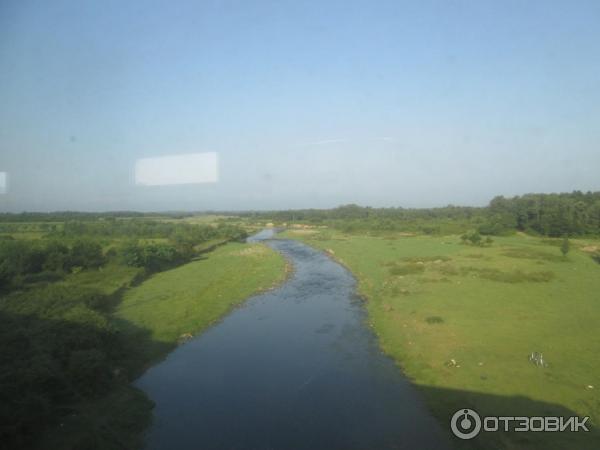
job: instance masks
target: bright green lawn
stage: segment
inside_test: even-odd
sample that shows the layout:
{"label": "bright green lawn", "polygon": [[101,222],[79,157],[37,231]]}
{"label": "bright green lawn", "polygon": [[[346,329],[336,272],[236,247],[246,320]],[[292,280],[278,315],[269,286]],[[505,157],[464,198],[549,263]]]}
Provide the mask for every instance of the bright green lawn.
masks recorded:
{"label": "bright green lawn", "polygon": [[[349,236],[327,230],[315,234],[296,234],[287,231],[287,236],[302,239],[316,247],[329,250],[358,277],[360,293],[366,297],[370,323],[378,335],[383,349],[396,360],[410,378],[421,388],[433,411],[447,429],[448,417],[457,409],[470,406],[483,414],[528,415],[557,413],[590,415],[596,423],[600,422],[600,266],[586,254],[574,248],[564,260],[557,247],[539,239],[525,236],[497,238],[490,248],[462,245],[458,236],[436,237],[387,237]],[[478,439],[479,446],[489,448],[600,448],[597,433],[530,435],[493,433]],[[527,360],[532,351],[542,352],[548,364],[547,368],[538,367]]]}
{"label": "bright green lawn", "polygon": [[185,333],[194,334],[204,329],[227,313],[233,307],[258,291],[270,288],[283,279],[285,262],[282,256],[266,246],[259,244],[254,245],[234,243],[229,243],[197,260],[174,269],[156,274],[140,285],[126,292],[114,315],[150,332],[151,337],[154,341],[173,344]]}

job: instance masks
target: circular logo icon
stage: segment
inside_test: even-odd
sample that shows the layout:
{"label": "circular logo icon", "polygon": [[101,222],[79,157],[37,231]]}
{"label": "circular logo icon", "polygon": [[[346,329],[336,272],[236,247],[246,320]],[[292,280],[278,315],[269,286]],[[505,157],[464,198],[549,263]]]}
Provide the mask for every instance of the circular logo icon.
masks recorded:
{"label": "circular logo icon", "polygon": [[468,440],[473,438],[478,435],[481,429],[481,418],[477,412],[471,409],[461,409],[456,411],[451,420],[451,428],[454,435],[463,440]]}

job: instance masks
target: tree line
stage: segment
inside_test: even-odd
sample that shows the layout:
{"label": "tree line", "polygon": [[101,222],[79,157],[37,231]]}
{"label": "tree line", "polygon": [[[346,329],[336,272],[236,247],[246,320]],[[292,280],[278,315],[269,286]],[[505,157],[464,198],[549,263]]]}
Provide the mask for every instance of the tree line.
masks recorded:
{"label": "tree line", "polygon": [[567,235],[571,236],[582,235],[600,235],[600,192],[587,192],[575,191],[571,193],[551,194],[529,194],[507,198],[500,196],[494,198],[490,203],[487,209],[488,221],[486,225],[490,228],[483,231],[497,232],[506,229],[515,229],[555,237]]}
{"label": "tree line", "polygon": [[[72,221],[65,224],[63,229],[57,232],[48,234],[45,239],[33,240],[17,240],[5,236],[0,242],[0,291],[7,291],[21,287],[31,282],[54,281],[75,270],[97,269],[109,262],[144,268],[149,272],[156,272],[189,261],[196,253],[195,246],[214,239],[231,240],[239,240],[246,237],[246,231],[236,226],[222,223],[217,226],[135,221],[109,221],[85,223]],[[143,239],[161,238],[165,242],[148,242]],[[124,238],[115,241],[109,238]]]}
{"label": "tree line", "polygon": [[436,208],[380,208],[364,207],[353,204],[345,205],[330,209],[312,209],[254,212],[247,212],[239,214],[252,220],[273,221],[280,223],[306,223],[316,225],[325,225],[348,232],[359,231],[402,231],[421,232],[427,234],[441,234],[462,233],[473,228],[483,235],[499,235],[519,231],[523,231],[552,237],[584,235],[600,235],[600,192],[587,192],[575,191],[571,193],[549,194],[529,194],[507,198],[498,195],[485,207],[465,207],[452,205]]}

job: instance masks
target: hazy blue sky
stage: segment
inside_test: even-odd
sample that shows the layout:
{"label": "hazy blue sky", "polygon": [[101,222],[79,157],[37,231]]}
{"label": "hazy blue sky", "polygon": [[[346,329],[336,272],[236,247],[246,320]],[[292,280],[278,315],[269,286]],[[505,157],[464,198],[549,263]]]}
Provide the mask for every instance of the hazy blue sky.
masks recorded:
{"label": "hazy blue sky", "polygon": [[[0,210],[104,210],[247,209],[328,207],[350,202],[375,206],[431,206],[453,204],[483,205],[496,194],[600,189],[600,1],[586,1],[288,1],[96,1],[56,1],[0,0],[0,172],[8,173],[8,186],[0,197]],[[133,183],[133,171],[138,158],[216,151],[219,162],[219,182],[206,184],[169,186],[138,186]]]}

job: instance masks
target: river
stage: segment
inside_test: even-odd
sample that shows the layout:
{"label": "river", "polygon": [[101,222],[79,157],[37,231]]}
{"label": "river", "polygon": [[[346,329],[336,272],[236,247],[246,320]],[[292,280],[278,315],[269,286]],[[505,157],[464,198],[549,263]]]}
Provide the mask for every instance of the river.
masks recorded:
{"label": "river", "polygon": [[249,240],[261,240],[284,255],[293,265],[295,271],[284,284],[276,289],[253,297],[204,333],[173,351],[163,362],[148,370],[136,383],[155,402],[154,421],[145,438],[147,449],[196,449],[267,450],[304,449],[308,450],[397,449],[448,449],[447,441],[438,424],[427,411],[418,393],[392,361],[380,352],[376,338],[367,325],[363,302],[355,293],[356,281],[349,272],[324,254],[296,241],[271,238],[274,232],[266,230]]}

